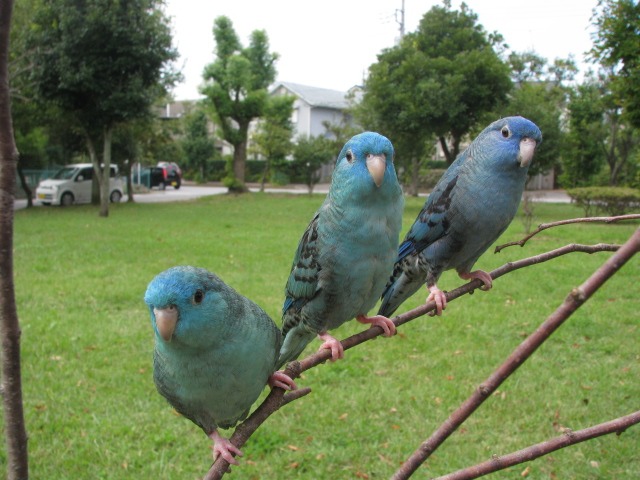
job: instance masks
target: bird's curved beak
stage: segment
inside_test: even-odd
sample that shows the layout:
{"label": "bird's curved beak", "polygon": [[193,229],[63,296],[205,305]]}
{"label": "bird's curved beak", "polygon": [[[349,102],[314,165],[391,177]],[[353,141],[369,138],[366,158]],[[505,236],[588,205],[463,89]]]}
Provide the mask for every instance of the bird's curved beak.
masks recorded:
{"label": "bird's curved beak", "polygon": [[153,310],[155,317],[157,330],[160,335],[166,342],[170,342],[178,320],[178,309],[174,305],[164,308],[154,308]]}
{"label": "bird's curved beak", "polygon": [[517,156],[521,168],[528,167],[533,159],[534,153],[537,143],[536,141],[528,137],[524,137],[520,142],[520,149],[518,157]]}
{"label": "bird's curved beak", "polygon": [[386,155],[384,154],[376,155],[371,154],[367,155],[366,164],[368,170],[373,179],[373,180],[377,187],[380,187],[383,182],[386,168]]}

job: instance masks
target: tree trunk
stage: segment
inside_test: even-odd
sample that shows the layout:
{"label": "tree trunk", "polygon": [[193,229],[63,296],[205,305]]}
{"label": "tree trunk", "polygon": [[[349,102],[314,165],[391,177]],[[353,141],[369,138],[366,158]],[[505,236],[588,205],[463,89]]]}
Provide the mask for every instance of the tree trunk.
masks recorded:
{"label": "tree trunk", "polygon": [[92,177],[92,186],[91,203],[95,205],[99,205],[100,197],[101,174],[99,166],[100,166],[100,162],[98,158],[93,141],[86,130],[84,133],[87,147],[89,154],[90,160],[93,166],[94,173]]}
{"label": "tree trunk", "polygon": [[28,480],[28,462],[27,439],[24,417],[21,382],[20,345],[21,330],[19,324],[15,299],[15,290],[13,278],[13,227],[17,161],[18,155],[13,132],[9,90],[8,61],[9,37],[13,0],[0,1],[0,324],[2,381],[0,388],[2,394],[4,413],[4,427],[7,449],[7,480]]}
{"label": "tree trunk", "polygon": [[269,160],[265,158],[265,165],[262,174],[260,190],[260,192],[264,192],[265,190],[265,186],[267,177],[269,172],[270,164]]}
{"label": "tree trunk", "polygon": [[33,206],[33,192],[27,182],[23,171],[19,161],[18,160],[17,167],[18,175],[20,179],[22,189],[23,189],[26,195],[27,201],[27,206],[28,208]]}
{"label": "tree trunk", "polygon": [[235,193],[246,193],[248,190],[245,184],[245,175],[246,163],[247,149],[248,127],[248,123],[240,125],[238,137],[244,139],[240,142],[234,144],[233,169],[234,176],[236,181],[234,186],[229,189]]}
{"label": "tree trunk", "polygon": [[128,196],[127,203],[135,203],[133,188],[132,179],[132,166],[135,162],[130,159],[125,163],[126,184]]}
{"label": "tree trunk", "polygon": [[235,178],[244,185],[245,181],[246,156],[247,146],[246,140],[235,146],[234,151],[234,165],[233,169]]}
{"label": "tree trunk", "polygon": [[410,190],[410,195],[417,197],[419,188],[419,178],[420,162],[417,157],[413,156],[411,159],[410,170],[411,168]]}
{"label": "tree trunk", "polygon": [[110,180],[111,151],[112,141],[112,127],[108,127],[104,129],[103,140],[104,141],[103,148],[103,165],[101,181],[100,196],[100,209],[99,216],[104,217],[108,217],[109,213]]}
{"label": "tree trunk", "polygon": [[449,166],[453,162],[454,158],[452,158],[451,153],[449,150],[449,147],[446,140],[444,136],[439,136],[438,139],[440,143],[442,149],[447,163]]}

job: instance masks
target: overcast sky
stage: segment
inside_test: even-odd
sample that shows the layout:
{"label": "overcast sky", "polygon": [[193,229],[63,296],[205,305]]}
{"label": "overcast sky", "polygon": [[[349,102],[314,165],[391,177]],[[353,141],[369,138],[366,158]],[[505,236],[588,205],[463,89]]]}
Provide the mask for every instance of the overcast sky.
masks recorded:
{"label": "overcast sky", "polygon": [[[199,98],[198,87],[202,81],[202,70],[214,60],[213,20],[222,14],[230,18],[243,45],[248,46],[250,33],[261,28],[268,33],[271,51],[279,54],[277,80],[345,91],[354,85],[362,83],[363,77],[382,49],[392,47],[399,37],[399,23],[402,0],[225,0],[167,0],[166,12],[171,19],[175,44],[181,55],[179,63],[186,80],[172,91],[177,100]],[[572,53],[583,71],[590,66],[584,63],[584,54],[592,46],[590,19],[598,0],[467,0],[467,4],[478,16],[478,21],[488,32],[497,31],[502,34],[512,50],[520,52],[532,50],[551,61],[556,58],[565,58]],[[443,5],[439,0],[405,0],[405,32],[414,32],[423,15],[435,5]],[[457,9],[461,2],[453,0],[451,5]]]}

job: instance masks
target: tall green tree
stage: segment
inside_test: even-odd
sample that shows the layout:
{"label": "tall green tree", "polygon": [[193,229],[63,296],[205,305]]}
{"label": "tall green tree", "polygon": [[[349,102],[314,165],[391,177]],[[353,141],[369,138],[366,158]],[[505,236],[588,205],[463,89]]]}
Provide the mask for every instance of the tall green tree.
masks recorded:
{"label": "tall green tree", "polygon": [[261,182],[261,191],[264,191],[265,184],[269,174],[274,167],[284,164],[286,158],[292,151],[293,147],[292,138],[294,127],[292,120],[293,104],[297,97],[290,95],[283,95],[270,97],[262,120],[259,124],[255,133],[252,137],[256,148],[256,152],[264,157],[265,166],[264,167]]}
{"label": "tall green tree", "polygon": [[507,103],[488,117],[484,124],[504,116],[518,115],[528,118],[538,125],[543,133],[543,142],[537,150],[535,159],[529,170],[530,176],[546,172],[560,164],[561,150],[564,137],[562,130],[562,118],[567,106],[571,89],[569,85],[578,71],[572,58],[564,59],[555,59],[551,64],[544,58],[532,51],[522,53],[512,51],[508,58],[514,87],[508,97]]}
{"label": "tall green tree", "polygon": [[568,110],[569,118],[568,125],[569,129],[564,149],[560,181],[563,187],[568,188],[591,185],[594,177],[598,174],[604,163],[605,151],[604,146],[607,135],[604,119],[603,91],[597,83],[590,81],[578,86],[572,94]]}
{"label": "tall green tree", "polygon": [[215,146],[213,138],[209,137],[208,126],[208,119],[205,113],[202,109],[197,108],[185,117],[184,130],[184,136],[181,143],[186,159],[186,164],[189,168],[198,172],[198,177],[201,181],[206,182],[210,163],[214,158],[215,154]]}
{"label": "tall green tree", "polygon": [[624,184],[633,185],[638,181],[635,177],[639,167],[640,153],[640,132],[631,126],[628,117],[623,114],[614,94],[611,90],[611,77],[603,73],[597,77],[589,76],[584,83],[578,86],[572,95],[568,110],[569,126],[568,139],[563,156],[563,173],[560,181],[567,187],[592,185],[598,183],[614,186]]}
{"label": "tall green tree", "polygon": [[459,10],[452,10],[450,0],[445,0],[442,6],[435,6],[424,15],[416,32],[406,35],[398,46],[384,51],[378,56],[378,62],[370,67],[363,100],[356,110],[357,119],[366,128],[374,128],[392,138],[401,162],[415,173],[419,161],[431,147],[434,137],[438,140],[448,162],[452,162],[459,153],[461,141],[487,112],[495,110],[499,104],[505,102],[512,85],[507,64],[502,61],[494,48],[498,48],[502,39],[498,34],[488,34],[477,21],[477,16],[463,3]]}
{"label": "tall green tree", "polygon": [[249,125],[251,121],[264,115],[269,99],[267,88],[275,79],[276,74],[275,61],[279,58],[277,54],[269,52],[268,36],[264,30],[256,30],[251,33],[249,47],[243,48],[229,18],[222,16],[214,20],[213,33],[216,45],[216,58],[214,62],[206,66],[204,73],[205,84],[200,91],[206,96],[205,103],[211,106],[216,122],[221,128],[223,138],[234,147],[232,175],[226,182],[230,190],[242,192],[247,190],[244,183]]}
{"label": "tall green tree", "polygon": [[109,174],[103,175],[99,164],[104,164],[104,172],[109,172],[113,133],[117,126],[129,121],[150,115],[150,107],[177,79],[171,62],[177,58],[177,51],[173,48],[169,23],[161,8],[162,2],[158,0],[76,0],[65,2],[44,0],[42,9],[38,10],[31,33],[32,57],[33,66],[32,77],[41,97],[54,103],[72,119],[72,126],[83,136],[100,185],[100,216],[108,216]]}
{"label": "tall green tree", "polygon": [[616,103],[623,109],[622,113],[632,126],[640,129],[640,3],[636,0],[599,0],[598,5],[594,10],[592,23],[597,30],[593,36],[594,46],[590,52],[592,60],[599,63],[609,71],[610,88]]}

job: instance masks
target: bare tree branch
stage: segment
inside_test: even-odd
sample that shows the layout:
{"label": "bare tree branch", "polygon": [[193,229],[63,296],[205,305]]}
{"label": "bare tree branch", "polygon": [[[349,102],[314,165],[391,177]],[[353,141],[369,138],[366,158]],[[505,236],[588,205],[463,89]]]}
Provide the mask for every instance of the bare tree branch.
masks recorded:
{"label": "bare tree branch", "polygon": [[21,334],[16,307],[13,267],[13,230],[16,168],[18,155],[14,137],[9,90],[8,57],[13,0],[0,1],[0,323],[2,382],[2,400],[4,411],[4,432],[7,448],[7,480],[28,479],[27,439],[22,398],[22,388],[20,358],[20,338]]}
{"label": "bare tree branch", "polygon": [[437,478],[432,480],[470,480],[519,464],[536,459],[557,450],[601,436],[614,433],[619,435],[631,426],[640,423],[640,410],[631,414],[578,431],[567,430],[563,435],[537,444],[503,456],[495,456],[490,460]]}
{"label": "bare tree branch", "polygon": [[580,286],[573,289],[562,304],[528,337],[512,352],[502,365],[497,368],[472,394],[458,409],[454,411],[444,423],[425,441],[421,445],[397,471],[392,478],[396,480],[406,479],[412,475],[419,467],[471,414],[477,410],[492,393],[525,361],[533,354],[538,347],[582,305],[592,296],[595,291],[613,275],[636,253],[640,250],[640,228],[638,228],[621,248],[613,255]]}
{"label": "bare tree branch", "polygon": [[553,227],[570,224],[579,223],[614,223],[620,221],[640,219],[640,214],[628,214],[630,215],[625,215],[609,217],[588,217],[569,219],[553,222],[540,224],[537,229],[532,232],[519,241],[506,243],[498,246],[495,248],[494,253],[498,253],[505,248],[516,245],[523,247],[528,240],[542,231]]}
{"label": "bare tree branch", "polygon": [[[274,388],[259,407],[243,422],[237,427],[230,439],[231,442],[239,448],[243,446],[250,437],[267,418],[281,407],[310,393],[311,388],[303,388],[286,393],[282,388]],[[220,456],[211,467],[204,479],[205,480],[216,480],[221,478],[229,469],[229,463]],[[297,378],[301,372],[299,362],[293,361],[288,364],[285,373],[291,378]]]}
{"label": "bare tree branch", "polygon": [[[274,389],[255,412],[250,417],[237,427],[236,431],[240,430],[237,436],[235,431],[230,439],[235,446],[241,447],[251,435],[270,415],[287,403],[287,399],[295,400],[294,392],[290,392],[285,395],[282,389]],[[571,244],[542,254],[508,263],[491,272],[492,279],[496,279],[510,272],[529,266],[545,262],[569,253],[579,252],[591,254],[599,252],[618,250],[619,245],[601,244],[592,245]],[[321,350],[299,361],[291,362],[285,372],[292,378],[298,377],[301,373],[322,363],[329,359],[331,355],[330,350]],[[344,351],[374,338],[384,333],[380,327],[372,327],[353,335],[341,341]],[[394,318],[395,325],[400,326],[435,309],[435,302],[429,302]],[[473,291],[484,284],[479,280],[474,280],[446,293],[448,302]],[[211,480],[220,478],[228,469],[228,464],[223,458],[218,458],[203,480]],[[310,391],[305,389],[304,396]],[[284,394],[284,401],[281,401]]]}

